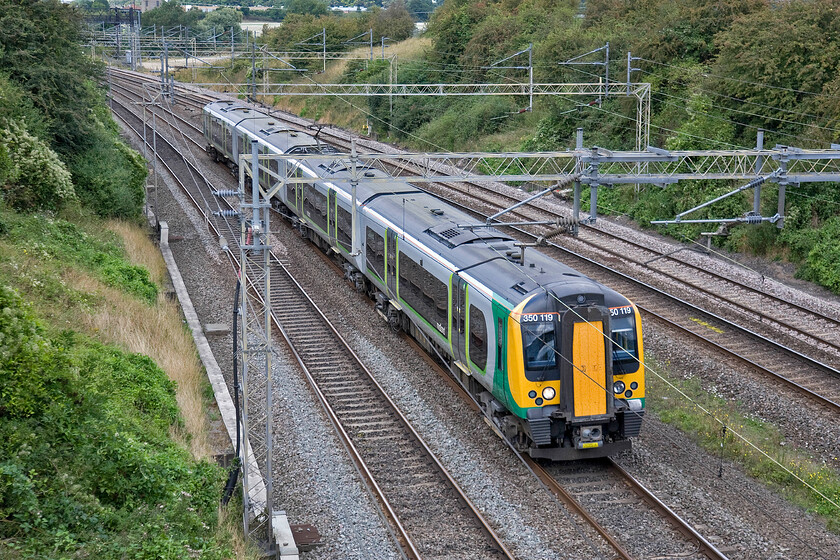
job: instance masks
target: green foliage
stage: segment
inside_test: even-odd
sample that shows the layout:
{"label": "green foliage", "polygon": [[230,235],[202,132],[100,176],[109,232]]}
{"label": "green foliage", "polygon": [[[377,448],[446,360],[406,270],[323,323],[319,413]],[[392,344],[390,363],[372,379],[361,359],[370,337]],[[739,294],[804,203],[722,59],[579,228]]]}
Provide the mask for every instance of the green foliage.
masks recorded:
{"label": "green foliage", "polygon": [[143,27],[155,25],[159,27],[170,27],[180,25],[188,27],[192,27],[205,16],[199,9],[185,10],[181,3],[177,0],[164,1],[160,6],[145,12],[142,16]]}
{"label": "green foliage", "polygon": [[50,336],[37,322],[16,293],[0,285],[0,311],[7,320],[0,322],[0,485],[0,539],[25,557],[48,557],[145,558],[226,558],[232,552],[212,536],[224,472],[208,462],[197,462],[168,438],[169,430],[179,422],[173,384],[149,359],[95,343],[69,331]]}
{"label": "green foliage", "polygon": [[15,208],[58,210],[76,198],[102,216],[137,217],[142,206],[145,165],[137,154],[118,141],[118,131],[104,103],[104,96],[98,82],[102,76],[102,65],[92,60],[81,48],[80,33],[81,22],[78,11],[55,0],[25,0],[20,2],[0,2],[0,118],[11,124],[4,124],[0,152],[7,154],[14,164],[10,171],[0,154],[0,177],[6,202]]}
{"label": "green foliage", "polygon": [[373,20],[372,25],[374,32],[374,37],[386,37],[393,41],[401,41],[411,36],[414,30],[414,21],[403,0],[393,0],[385,10],[376,10]]}
{"label": "green foliage", "polygon": [[[840,531],[840,512],[837,507],[801,483],[802,479],[836,504],[840,498],[840,478],[833,468],[815,460],[806,449],[797,448],[795,443],[788,445],[778,427],[744,414],[736,403],[717,397],[696,378],[679,379],[667,373],[667,369],[648,360],[657,375],[647,375],[647,408],[664,422],[676,426],[707,451],[720,455],[742,466],[750,475],[779,489],[792,501],[809,510],[824,516],[831,531]],[[727,426],[726,435],[722,430],[723,425]],[[733,430],[745,439],[733,435]],[[758,445],[758,449],[744,440]]]}
{"label": "green foliage", "polygon": [[433,37],[433,46],[436,61],[446,65],[457,64],[460,56],[473,35],[475,25],[484,18],[484,11],[481,6],[473,4],[467,0],[447,0],[441,7],[436,10],[429,23],[428,32]]}
{"label": "green foliage", "polygon": [[328,3],[321,0],[289,0],[284,2],[287,14],[295,14],[316,16],[326,16],[330,12]]}
{"label": "green foliage", "polygon": [[42,112],[34,106],[33,102],[24,90],[4,74],[0,73],[0,122],[6,122],[15,121],[23,124],[29,133],[49,143],[51,137],[48,130],[49,124]]}
{"label": "green foliage", "polygon": [[144,200],[144,184],[147,173],[147,169],[141,155],[101,128],[93,145],[72,157],[70,163],[77,194],[82,203],[100,216],[109,217],[131,218],[137,216]]}
{"label": "green foliage", "polygon": [[[629,51],[638,58],[633,81],[652,83],[650,144],[676,150],[753,147],[757,128],[766,129],[764,145],[781,144],[820,149],[831,143],[839,143],[840,115],[840,14],[835,0],[794,0],[786,3],[763,0],[687,0],[683,2],[604,0],[549,2],[541,0],[447,0],[432,16],[428,30],[434,44],[423,63],[438,71],[426,74],[427,81],[472,82],[526,81],[522,69],[490,69],[486,67],[534,43],[535,82],[591,82],[603,78],[603,67],[554,65],[611,43],[611,80],[624,80],[624,64],[615,60]],[[839,291],[837,259],[829,240],[837,235],[832,226],[840,216],[840,187],[804,184],[788,188],[784,230],[771,226],[731,226],[729,239],[714,239],[729,248],[789,259],[801,265],[799,275]],[[503,125],[522,134],[508,134],[505,149],[552,150],[574,147],[576,127],[583,128],[585,145],[623,150],[635,147],[636,101],[631,97],[591,98],[537,98],[534,115],[538,120],[512,117]],[[625,187],[599,190],[599,211],[628,215],[646,226],[651,220],[673,218],[676,214],[736,188],[741,184],[706,181],[685,182],[662,189],[648,185],[635,192]],[[469,103],[434,100],[401,100],[394,98],[391,126],[405,129],[388,132],[417,143],[411,133],[452,150],[464,139],[499,131],[478,118],[471,125],[453,118],[449,111],[456,106],[466,114]],[[693,214],[689,218],[732,218],[752,210],[751,190]],[[693,239],[714,225],[671,225],[666,231],[680,240]],[[776,188],[764,186],[760,209],[765,216],[777,213]],[[388,109],[380,100],[369,103],[377,117],[388,121]],[[602,50],[580,60],[602,62]]]}
{"label": "green foliage", "polygon": [[333,15],[316,17],[310,14],[302,14],[290,13],[285,16],[283,26],[269,30],[262,36],[271,49],[284,50],[320,50],[320,45],[304,47],[296,43],[317,43],[321,38],[312,39],[312,37],[319,34],[325,29],[327,34],[327,51],[343,51],[349,47],[343,43],[363,33],[368,30],[367,21],[363,18]]}
{"label": "green foliage", "polygon": [[428,21],[432,13],[437,6],[433,0],[408,0],[407,7],[414,19],[418,21]]}
{"label": "green foliage", "polygon": [[4,157],[0,156],[0,169],[6,167],[5,173],[0,172],[0,176],[4,179],[0,186],[3,199],[12,207],[19,210],[57,210],[77,200],[70,173],[54,151],[41,140],[30,134],[22,124],[12,121],[0,130],[0,144],[7,163],[3,164]]}
{"label": "green foliage", "polygon": [[503,117],[510,113],[512,109],[507,99],[496,97],[488,97],[478,101],[456,102],[437,118],[421,127],[418,131],[418,135],[432,145],[439,146],[439,149],[454,151],[457,146],[472,138],[476,134],[488,134],[498,130],[501,125]]}
{"label": "green foliage", "polygon": [[820,284],[835,292],[840,294],[840,245],[838,241],[840,237],[840,217],[833,217],[821,225],[820,229],[812,231],[808,237],[811,247],[808,251],[803,266],[797,273],[800,277]]}
{"label": "green foliage", "polygon": [[[0,286],[0,373],[0,418],[6,417],[23,418],[32,416],[48,402],[52,386],[61,383],[60,376],[56,376],[56,370],[62,367],[61,361],[49,341],[44,338],[43,329],[35,322],[31,309],[25,305],[19,295],[7,286]],[[32,375],[32,371],[37,371],[40,375]]]}
{"label": "green foliage", "polygon": [[195,27],[195,32],[201,34],[211,34],[215,30],[216,33],[229,32],[232,27],[237,34],[242,30],[240,24],[244,15],[239,10],[225,7],[213,11],[206,14],[202,19],[198,21]]}
{"label": "green foliage", "polygon": [[[735,109],[741,109],[746,102],[762,109],[739,116],[738,120],[773,130],[794,131],[800,127],[795,121],[801,121],[803,117],[790,113],[811,113],[827,101],[812,94],[820,94],[827,84],[836,79],[836,69],[840,63],[840,20],[834,0],[798,1],[777,4],[770,9],[757,10],[738,19],[714,38],[720,53],[713,67],[713,73],[733,78],[713,84],[715,90],[731,97],[720,102]],[[837,110],[837,102],[829,99],[829,103]]]}
{"label": "green foliage", "polygon": [[50,133],[54,138],[56,151],[63,153],[87,144],[92,129],[88,118],[90,110],[101,101],[101,97],[91,85],[102,77],[103,65],[87,56],[82,49],[80,31],[80,13],[71,6],[62,4],[57,0],[24,0],[17,2],[0,2],[0,70],[27,92],[32,102],[44,115],[50,126]]}
{"label": "green foliage", "polygon": [[124,257],[121,249],[113,242],[104,241],[84,232],[81,228],[67,221],[46,218],[42,216],[23,216],[11,214],[4,217],[7,230],[6,236],[9,242],[21,247],[24,254],[34,258],[83,267],[98,276],[104,283],[123,290],[150,304],[156,302],[158,290],[145,269],[131,264]]}

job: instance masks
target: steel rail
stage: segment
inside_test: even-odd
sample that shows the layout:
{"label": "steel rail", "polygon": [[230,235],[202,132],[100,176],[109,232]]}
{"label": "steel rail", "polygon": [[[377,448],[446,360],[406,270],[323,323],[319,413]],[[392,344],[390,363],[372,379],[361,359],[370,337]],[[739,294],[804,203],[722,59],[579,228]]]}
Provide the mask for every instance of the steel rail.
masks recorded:
{"label": "steel rail", "polygon": [[[171,107],[166,107],[162,104],[151,104],[152,109],[148,111],[153,112],[158,108],[163,109],[165,113],[170,115],[183,124],[187,126],[196,132],[203,134],[203,131],[197,126],[189,122],[188,120],[174,112]],[[118,84],[113,84],[112,89],[122,90],[131,94],[143,100],[143,96],[135,92],[128,88]],[[191,135],[183,134],[183,130],[177,129],[181,134],[192,142],[204,152],[205,148],[203,144],[197,141]],[[119,94],[125,98],[130,100],[130,97],[124,93],[120,92]],[[167,119],[164,123],[173,128]]]}
{"label": "steel rail", "polygon": [[[395,539],[398,545],[408,553],[408,557],[415,559],[421,558],[420,554],[384,492],[373,475],[335,412],[308,367],[290,338],[272,310],[271,315],[272,321],[284,340],[286,346],[294,357],[314,392],[317,399],[327,414],[330,421],[361,476],[378,501],[383,512],[398,531],[399,537]],[[273,253],[272,258],[276,259]],[[253,292],[258,293],[259,289]]]}
{"label": "steel rail", "polygon": [[[840,321],[825,314],[800,304],[766,292],[748,285],[742,281],[724,276],[718,273],[688,262],[678,260],[667,254],[657,254],[654,250],[634,241],[600,229],[587,228],[586,231],[625,243],[641,250],[656,254],[656,258],[664,258],[696,272],[710,276],[722,282],[728,283],[757,296],[769,300],[775,305],[783,305],[821,321],[825,321],[831,324],[830,328],[840,329]],[[626,254],[581,238],[581,242],[590,244],[602,251],[631,263],[645,266],[653,272],[685,285],[692,289],[723,300],[738,308],[797,333],[814,341],[813,345],[817,346],[823,344],[840,352],[840,344],[820,337],[786,321],[780,319],[778,315],[770,315],[754,308],[749,308],[745,304],[698,284],[693,283],[667,271],[648,267],[647,262],[628,257]]]}
{"label": "steel rail", "polygon": [[[549,242],[550,247],[600,268],[611,275],[615,275],[649,292],[669,299],[673,302],[686,307],[699,314],[729,326],[746,336],[771,346],[779,351],[804,362],[809,366],[840,379],[840,371],[781,343],[753,331],[731,320],[727,319],[635,278],[553,242]],[[711,340],[639,304],[641,310],[679,330],[685,332],[757,369],[834,411],[840,412],[840,405],[828,398],[799,384],[785,376],[751,360],[719,343]],[[448,200],[447,202],[483,219],[487,218],[485,214],[463,204]],[[830,341],[822,339],[789,325],[783,323],[785,327],[799,332],[824,344],[833,345]],[[469,183],[495,195],[512,200],[519,200],[508,195],[495,192],[477,183]],[[460,192],[487,205],[488,200],[475,194],[456,188]],[[517,227],[511,227],[517,232],[532,239],[536,239],[538,235]],[[727,300],[734,305],[747,311],[751,311],[738,302]],[[694,286],[676,278],[672,278],[693,288]],[[545,209],[535,207],[533,209],[548,213]],[[816,311],[805,309],[806,311],[816,315]],[[441,183],[450,188],[454,187],[448,183]],[[332,138],[342,138],[331,133]],[[347,140],[341,139],[343,146]],[[395,163],[398,168],[403,164]],[[527,217],[527,215],[519,213],[520,216]]]}
{"label": "steel rail", "polygon": [[[334,338],[353,359],[355,363],[366,375],[379,394],[388,404],[411,434],[420,444],[425,452],[445,478],[450,486],[475,516],[496,547],[508,558],[513,559],[513,555],[507,548],[478,509],[464,492],[406,417],[375,378],[367,367],[319,307],[285,266],[272,254],[274,264],[280,268],[299,293],[327,327]],[[351,450],[355,461],[360,462],[367,476],[371,476],[367,466],[326,399],[297,350],[272,308],[271,314],[273,321],[289,347],[293,349],[296,358],[304,369],[310,382],[330,415],[331,419],[337,422],[336,426],[343,438],[347,437],[346,443]],[[383,494],[382,499],[388,503],[388,512],[394,512]],[[403,536],[410,541],[408,534]]]}
{"label": "steel rail", "polygon": [[683,519],[660,500],[650,491],[611,458],[605,458],[611,469],[618,473],[631,489],[665,518],[669,520],[678,531],[691,540],[697,543],[701,552],[711,560],[728,560],[727,557]]}
{"label": "steel rail", "polygon": [[618,556],[624,560],[636,560],[607,530],[576,498],[541,466],[533,459],[527,455],[520,454],[520,456],[525,463],[531,470],[546,486],[555,495],[574,512],[580,516],[600,535],[604,538],[615,551]]}
{"label": "steel rail", "polygon": [[[272,309],[271,315],[273,323],[298,363],[359,470],[380,502],[386,514],[394,524],[400,535],[400,540],[411,557],[420,558],[419,553],[375,479],[362,458],[312,374]],[[385,399],[393,405],[396,411],[414,434],[470,508],[476,513],[487,531],[496,541],[500,547],[511,558],[511,553],[507,550],[474,506],[443,467],[422,439],[376,381],[352,349],[297,281],[272,253],[273,264],[280,267],[326,324],[336,337],[370,377]],[[622,559],[629,560],[633,558],[586,509],[543,469],[528,457],[522,456],[529,468],[570,508],[586,520],[609,544]],[[644,497],[663,517],[667,517],[678,526],[683,534],[701,544],[701,548],[705,551],[704,544],[709,546],[712,551],[716,551],[702,536],[689,526],[653,495],[622,470],[635,489],[640,488],[644,491]],[[710,555],[707,551],[709,558],[726,558],[721,555]],[[194,198],[190,196],[197,208],[203,213]],[[259,290],[252,290],[258,294]]]}
{"label": "steel rail", "polygon": [[[388,516],[401,533],[405,546],[411,554],[411,558],[420,558],[419,554],[395,514],[388,501],[375,481],[342,427],[338,421],[333,410],[325,400],[319,387],[313,382],[311,374],[302,361],[297,351],[291,343],[272,312],[272,320],[286,342],[293,355],[301,366],[307,378],[312,384],[313,389],[339,434],[339,435],[357,466],[361,475],[369,482],[369,487],[374,493],[384,509],[384,513]],[[177,175],[163,159],[159,158],[169,173],[179,185],[201,215],[205,218],[205,222],[216,235],[221,235],[219,231],[212,223],[205,211],[198,203]],[[121,120],[142,139],[142,134],[135,128],[121,115],[114,113]],[[249,282],[248,290],[261,301],[260,291],[254,286],[253,282]],[[230,253],[234,271],[239,261],[236,255]],[[271,256],[279,264],[276,255]]]}
{"label": "steel rail", "polygon": [[[644,261],[633,259],[624,254],[579,237],[580,242],[590,244],[605,252],[629,262],[645,266],[653,272],[685,285],[691,289],[725,301],[746,313],[754,315],[790,330],[812,341],[811,345],[818,347],[823,344],[840,352],[840,344],[823,338],[778,317],[769,315],[727,296],[693,283],[669,272],[648,267]],[[718,273],[674,258],[668,255],[662,255],[676,263],[733,285],[750,293],[770,300],[775,304],[784,305],[797,311],[831,324],[831,328],[840,328],[840,320],[827,316],[821,312],[752,287],[736,279],[728,278]],[[586,231],[621,241],[639,249],[652,253],[656,252],[641,244],[597,228],[587,228]],[[464,184],[474,187],[485,193],[490,193],[495,197],[515,203],[521,202],[519,198],[490,189],[479,182],[465,181]],[[486,205],[489,201],[478,194],[462,188],[457,184],[449,182],[441,182],[445,186]],[[556,218],[557,214],[529,202],[526,207],[532,211]],[[329,135],[345,147],[349,146],[346,140],[336,133],[326,130],[321,133]],[[532,215],[527,214],[522,211],[514,211],[510,213],[527,219],[534,219]],[[396,160],[393,164],[396,168],[405,169],[411,165]]]}
{"label": "steel rail", "polygon": [[735,358],[739,361],[749,366],[757,369],[799,392],[811,399],[837,413],[840,414],[840,404],[792,380],[787,377],[759,364],[745,356],[697,333],[661,315],[642,305],[637,304],[637,307],[646,314],[660,321],[665,323],[669,326],[693,337]]}
{"label": "steel rail", "polygon": [[[511,447],[512,450],[544,485],[571,510],[581,516],[613,549],[618,556],[625,560],[634,560],[634,557],[609,532],[571,493],[544,468],[529,456],[521,453]],[[677,515],[652,493],[640,484],[620,467],[616,471],[625,479],[630,487],[652,507],[659,516],[664,518],[670,523],[684,536],[697,544],[700,550],[710,549],[707,555],[711,560],[726,560],[725,556],[721,553],[685,521]],[[448,373],[418,344],[404,334],[418,352],[427,357],[430,364],[437,372],[464,400],[473,411],[479,413],[501,439],[505,439],[487,418],[483,411],[461,383]]]}
{"label": "steel rail", "polygon": [[[296,280],[276,256],[272,254],[272,263],[275,269],[280,268],[326,325],[336,339],[353,358],[361,370],[365,372],[384,400],[390,404],[394,411],[421,446],[450,486],[472,513],[494,545],[506,558],[513,560],[513,555],[476,507],[407,419],[379,384],[361,360]],[[392,521],[399,531],[405,547],[412,558],[421,558],[414,544],[367,466],[324,395],[272,308],[271,315],[272,321],[303,370],[314,391],[358,467],[363,477],[371,483],[370,487],[382,504],[386,514]],[[203,215],[208,226],[219,236],[219,231],[212,223],[206,213],[168,164],[160,158],[169,172],[182,188],[198,211]],[[120,115],[116,115],[141,138],[142,134]],[[189,165],[204,178],[200,171],[185,161]],[[252,293],[260,294],[251,284]],[[131,113],[127,107],[117,102],[122,108]],[[236,257],[232,255],[233,263],[237,262]],[[171,149],[175,148],[164,139]]]}
{"label": "steel rail", "polygon": [[[194,206],[203,216],[207,225],[217,236],[221,236],[221,233],[196,199],[166,161],[158,153],[153,153],[160,162],[182,189]],[[130,124],[126,118],[114,111],[111,112],[116,116],[137,135],[142,140],[143,134]],[[159,133],[157,133],[158,138],[164,141],[170,149],[177,152],[177,148],[172,145],[168,140]],[[192,167],[208,185],[210,184],[206,177],[196,168],[184,160],[186,164]],[[123,109],[140,120],[142,120],[131,112],[129,108],[117,102]],[[148,137],[145,144],[152,150],[152,145]]]}

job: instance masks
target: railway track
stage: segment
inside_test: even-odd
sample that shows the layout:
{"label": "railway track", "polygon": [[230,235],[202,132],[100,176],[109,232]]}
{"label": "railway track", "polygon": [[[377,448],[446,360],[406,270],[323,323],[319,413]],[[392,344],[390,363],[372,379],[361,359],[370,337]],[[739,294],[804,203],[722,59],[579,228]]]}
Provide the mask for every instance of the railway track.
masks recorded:
{"label": "railway track", "polygon": [[[656,558],[727,560],[724,551],[718,548],[611,458],[563,463],[548,463],[533,460],[511,448],[530,471],[546,488],[572,512],[579,516],[603,538],[613,551],[616,559],[629,560],[643,557],[643,554],[633,555],[633,543],[627,542],[635,535],[640,524],[644,524],[648,529],[655,528],[660,537],[655,545],[661,549]],[[443,370],[439,363],[430,359],[430,363],[453,391],[457,392],[474,412],[483,414],[481,408],[461,384]],[[622,519],[616,523],[614,512],[621,507]],[[413,343],[418,352],[423,352],[419,345]],[[642,546],[649,547],[650,543],[646,542]],[[504,438],[495,430],[499,437]]]}
{"label": "railway track", "polygon": [[362,362],[282,264],[275,260],[271,266],[271,309],[278,328],[326,409],[341,436],[398,532],[403,549],[411,558],[514,558],[511,553],[393,402],[385,393]]}
{"label": "railway track", "polygon": [[[286,342],[336,426],[337,430],[399,537],[399,544],[409,558],[487,558],[514,559],[513,555],[402,414],[377,383],[371,374],[279,260],[271,256],[271,300],[272,318],[278,331]],[[184,183],[178,182],[216,235],[232,234],[239,228],[238,223],[222,228],[215,226],[205,207]],[[142,139],[142,132],[130,122],[129,107],[118,103],[117,115]],[[174,145],[163,139],[159,147],[175,152]],[[166,168],[174,177],[177,173],[164,161]],[[161,153],[162,160],[174,155]]]}
{"label": "railway track", "polygon": [[[272,309],[289,310],[283,318],[275,312],[279,328],[295,356],[316,385],[315,391],[320,397],[325,399],[325,405],[343,437],[347,438],[348,448],[354,449],[359,456],[360,471],[376,480],[373,469],[368,466],[370,462],[380,465],[385,476],[394,475],[392,471],[413,472],[411,464],[406,466],[409,470],[403,471],[403,464],[393,462],[412,452],[412,449],[427,448],[424,444],[408,443],[403,435],[390,432],[387,427],[394,423],[394,415],[390,412],[383,412],[383,404],[374,397],[360,396],[363,392],[358,383],[367,383],[357,380],[355,374],[348,379],[346,372],[351,366],[346,360],[353,360],[347,356],[327,355],[317,349],[323,347],[324,342],[311,343],[312,329],[308,327],[309,320],[300,321],[301,314],[306,306],[314,304],[300,300],[296,302],[288,298],[289,284],[280,289],[281,294],[276,298],[272,294]],[[407,551],[413,546],[416,552],[424,557],[459,557],[458,549],[449,547],[453,546],[451,542],[431,542],[431,544],[415,544],[410,535],[415,526],[412,521],[405,523],[398,521],[393,523],[401,528],[401,544]],[[685,521],[669,521],[674,527],[685,526],[679,532],[685,531],[686,538],[694,542],[678,553],[685,557],[726,558],[718,551],[684,522]],[[606,495],[615,491],[616,467],[600,465],[599,470],[608,471],[613,482],[604,482],[605,487],[593,490],[594,481],[586,479],[588,490],[575,491],[574,482],[566,484],[567,492],[581,501],[581,497],[588,498],[599,495]],[[471,535],[464,541],[483,546],[481,550],[488,553],[483,557],[505,557],[506,551],[487,538],[488,532],[473,526]],[[398,496],[400,485],[415,479],[430,481],[443,474],[423,475],[424,478],[394,476]],[[418,487],[413,488],[408,496],[427,495],[429,486],[421,483]],[[724,329],[704,319],[693,323],[713,332],[715,328]],[[659,501],[651,495],[646,498],[640,498],[643,492],[637,488],[631,492],[648,504],[654,504]],[[280,270],[274,267],[283,267],[278,262],[272,265],[272,283],[282,276]],[[434,501],[422,504],[419,509],[427,514],[430,507],[440,507],[440,502]],[[404,507],[411,508],[413,504],[400,504],[385,506],[386,510],[391,509],[395,514]],[[556,483],[565,476],[560,471],[546,475]],[[618,545],[615,549],[618,557],[627,558],[632,557]],[[424,528],[425,519],[416,526],[419,535],[430,529]],[[593,473],[579,474],[571,475],[571,479],[593,477]],[[632,483],[626,478],[623,484],[629,488]],[[470,508],[461,502],[460,510]],[[671,511],[660,503],[656,507]],[[381,445],[385,449],[378,452],[375,448]],[[727,321],[720,319],[724,327],[728,325]],[[422,537],[416,542],[426,543]],[[628,500],[631,498],[621,497],[618,500]],[[558,246],[557,250],[569,251]],[[718,320],[710,315],[707,319]],[[601,528],[609,535],[610,530]],[[370,391],[375,394],[376,390],[371,387]],[[637,303],[642,298],[636,297]],[[567,491],[571,484],[572,491]],[[387,500],[387,495],[380,500]],[[703,312],[697,308],[696,313]],[[666,514],[658,513],[664,518]],[[289,281],[295,284],[294,278]],[[363,377],[359,372],[358,379]],[[348,349],[351,356],[353,351]],[[528,232],[521,232],[524,236]]]}
{"label": "railway track", "polygon": [[[826,315],[824,311],[811,309],[693,265],[680,276],[704,273],[706,278],[715,278],[729,289],[696,288],[695,284],[666,271],[654,271],[667,279],[671,286],[677,281],[681,292],[705,294],[706,300],[693,301],[672,295],[666,290],[635,278],[643,259],[628,257],[626,251],[608,250],[610,265],[617,261],[633,271],[633,276],[613,268],[557,242],[551,242],[542,250],[581,272],[617,289],[636,303],[645,314],[709,346],[740,363],[745,364],[835,413],[840,413],[840,374],[833,356],[840,360],[840,345],[833,340],[840,335],[840,321]],[[502,194],[479,183],[459,184],[442,183],[428,189],[450,203],[482,219],[519,201],[516,197]],[[558,215],[538,206],[530,205],[511,212],[512,219],[527,221],[556,219]],[[330,136],[341,148],[349,149],[349,139],[325,128],[320,134]],[[522,228],[513,228],[522,240],[534,242],[538,233]],[[567,242],[593,246],[592,238],[601,230],[584,228],[588,239]],[[597,246],[616,242],[622,239],[605,232]],[[626,241],[626,245],[647,251],[651,258],[663,256],[637,243]],[[466,204],[452,199],[453,192],[470,197],[476,204]],[[738,319],[723,313],[727,308],[735,309]],[[740,286],[744,286],[747,296],[734,296]],[[796,323],[778,318],[789,316],[798,317]],[[773,309],[774,313],[753,310],[756,305],[761,309]],[[749,326],[743,326],[739,320],[748,319]],[[796,341],[807,345],[795,349]],[[812,358],[813,353],[820,355],[821,359]],[[300,125],[297,118],[290,123]],[[760,296],[765,298],[759,302],[755,300]]]}
{"label": "railway track", "polygon": [[[557,463],[545,466],[537,463],[529,458],[523,457],[531,469],[553,493],[581,514],[601,518],[606,517],[606,512],[620,507],[628,514],[622,523],[613,520],[609,525],[598,523],[607,534],[633,535],[637,527],[642,524],[650,528],[659,525],[658,532],[662,537],[656,545],[656,556],[666,558],[726,560],[725,554],[716,547],[626,471],[611,459]],[[624,545],[616,543],[616,548],[622,558],[632,558]]]}

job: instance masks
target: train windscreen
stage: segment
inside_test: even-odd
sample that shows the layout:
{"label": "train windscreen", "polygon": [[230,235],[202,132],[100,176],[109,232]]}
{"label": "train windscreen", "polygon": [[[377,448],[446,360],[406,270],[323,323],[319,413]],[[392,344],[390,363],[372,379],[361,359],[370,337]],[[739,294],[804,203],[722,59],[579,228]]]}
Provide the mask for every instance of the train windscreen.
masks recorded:
{"label": "train windscreen", "polygon": [[612,357],[613,361],[613,374],[621,374],[632,373],[638,370],[639,366],[638,355],[638,349],[635,320],[635,316],[632,314],[618,317],[613,316],[611,319]]}

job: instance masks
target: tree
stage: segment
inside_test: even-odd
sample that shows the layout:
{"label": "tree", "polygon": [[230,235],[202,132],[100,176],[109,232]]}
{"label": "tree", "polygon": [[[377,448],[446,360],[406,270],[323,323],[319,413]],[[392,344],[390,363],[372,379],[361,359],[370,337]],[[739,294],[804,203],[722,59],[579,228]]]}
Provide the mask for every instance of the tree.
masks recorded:
{"label": "tree", "polygon": [[428,21],[436,7],[434,0],[408,0],[407,8],[416,21]]}
{"label": "tree", "polygon": [[229,31],[233,26],[235,34],[241,31],[240,23],[244,15],[237,10],[232,8],[220,8],[209,13],[195,26],[198,32],[211,32],[215,28],[217,33],[224,31]]}
{"label": "tree", "polygon": [[375,18],[373,24],[374,36],[387,37],[395,41],[403,40],[411,36],[414,31],[414,21],[403,0],[394,0],[387,9],[376,12]]}
{"label": "tree", "polygon": [[2,197],[10,206],[19,210],[60,210],[65,204],[77,200],[71,178],[71,174],[55,152],[48,147],[43,141],[28,133],[23,125],[13,121],[0,131],[0,148],[8,157],[11,163],[11,168],[0,190]]}
{"label": "tree", "polygon": [[327,3],[320,0],[288,0],[285,4],[285,9],[287,13],[317,16],[324,16],[330,13],[329,7]]}
{"label": "tree", "polygon": [[178,0],[165,1],[158,7],[148,11],[143,16],[143,26],[150,26],[155,25],[165,27],[170,27],[181,25],[188,27],[192,27],[205,16],[199,9],[185,10]]}
{"label": "tree", "polygon": [[102,99],[93,86],[103,75],[103,65],[93,60],[82,51],[80,12],[70,5],[63,5],[57,0],[18,0],[0,3],[0,69],[30,96],[31,101],[50,121],[50,132],[56,141],[56,148],[61,152],[88,145],[92,131],[89,115],[90,109]]}
{"label": "tree", "polygon": [[716,37],[716,44],[720,50],[720,55],[712,71],[715,77],[713,87],[725,95],[720,102],[740,111],[764,116],[739,115],[737,120],[765,128],[798,132],[802,126],[796,122],[804,119],[796,114],[818,112],[824,104],[831,104],[832,98],[822,96],[831,85],[840,64],[840,17],[837,0],[793,0],[776,5],[772,8],[751,13],[736,20],[731,27]]}

